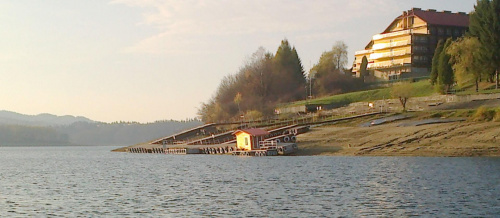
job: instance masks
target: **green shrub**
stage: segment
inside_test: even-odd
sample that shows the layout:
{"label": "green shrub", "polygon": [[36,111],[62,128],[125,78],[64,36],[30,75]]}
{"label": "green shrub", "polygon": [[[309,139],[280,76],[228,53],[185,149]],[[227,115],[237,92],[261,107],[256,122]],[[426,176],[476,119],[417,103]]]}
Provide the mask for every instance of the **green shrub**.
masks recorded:
{"label": "green shrub", "polygon": [[474,113],[473,120],[476,121],[490,121],[495,117],[495,113],[496,113],[494,109],[487,108],[487,107],[482,106],[477,109],[475,115]]}
{"label": "green shrub", "polygon": [[441,118],[443,115],[443,113],[439,112],[438,112],[431,114],[430,117],[433,118]]}
{"label": "green shrub", "polygon": [[499,107],[496,111],[495,115],[493,119],[493,121],[498,122],[500,122],[500,109]]}
{"label": "green shrub", "polygon": [[475,111],[473,110],[468,109],[465,109],[461,110],[457,110],[456,114],[455,112],[455,117],[471,117],[473,116]]}
{"label": "green shrub", "polygon": [[245,119],[250,120],[259,120],[263,119],[263,115],[260,111],[254,110],[250,110],[252,111],[247,111],[245,115]]}

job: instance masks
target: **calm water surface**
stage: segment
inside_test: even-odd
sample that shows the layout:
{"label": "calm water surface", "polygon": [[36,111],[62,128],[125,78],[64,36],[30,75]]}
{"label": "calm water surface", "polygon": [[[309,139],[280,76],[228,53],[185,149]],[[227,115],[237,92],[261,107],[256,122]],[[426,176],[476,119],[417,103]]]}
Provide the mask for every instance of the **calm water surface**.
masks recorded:
{"label": "calm water surface", "polygon": [[109,151],[114,147],[26,147],[18,148],[0,147],[0,217],[51,216],[98,216],[122,216],[131,217],[158,216],[175,217],[220,216],[255,217],[270,216],[274,217],[391,216],[413,216],[450,217],[465,216],[498,217],[500,213],[500,158],[423,158],[401,157],[243,157],[204,155],[169,155],[114,153]]}

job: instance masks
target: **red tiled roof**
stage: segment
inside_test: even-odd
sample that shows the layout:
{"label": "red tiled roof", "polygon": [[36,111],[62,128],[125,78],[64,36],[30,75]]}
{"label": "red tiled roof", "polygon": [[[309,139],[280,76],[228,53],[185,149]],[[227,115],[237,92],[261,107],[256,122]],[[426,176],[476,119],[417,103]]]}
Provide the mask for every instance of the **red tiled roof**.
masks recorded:
{"label": "red tiled roof", "polygon": [[244,129],[235,131],[233,134],[237,134],[239,132],[244,132],[254,136],[268,135],[271,134],[267,131],[262,129],[255,128],[251,128],[253,129]]}
{"label": "red tiled roof", "polygon": [[463,13],[440,12],[432,11],[416,10],[412,10],[413,13],[425,21],[430,24],[436,25],[453,26],[468,27],[469,25],[469,17],[467,14]]}
{"label": "red tiled roof", "polygon": [[418,8],[414,8],[403,12],[403,15],[398,16],[382,33],[386,33],[390,31],[390,27],[395,23],[402,19],[406,16],[416,16],[420,18],[429,24],[434,25],[452,26],[465,27],[469,27],[469,18],[468,14],[464,13],[441,12],[435,10],[422,10]]}

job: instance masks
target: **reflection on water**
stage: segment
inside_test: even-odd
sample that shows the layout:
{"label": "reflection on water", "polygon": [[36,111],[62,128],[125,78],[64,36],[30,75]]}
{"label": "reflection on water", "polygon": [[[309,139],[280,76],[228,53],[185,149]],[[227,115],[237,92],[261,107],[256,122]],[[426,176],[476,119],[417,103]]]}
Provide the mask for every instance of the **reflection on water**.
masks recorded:
{"label": "reflection on water", "polygon": [[94,147],[4,148],[0,149],[0,216],[145,216],[215,216],[219,215],[246,216],[312,217],[323,216],[434,216],[497,216],[500,212],[500,158],[440,158],[372,157],[244,157],[205,155],[167,155],[112,153],[110,147]]}

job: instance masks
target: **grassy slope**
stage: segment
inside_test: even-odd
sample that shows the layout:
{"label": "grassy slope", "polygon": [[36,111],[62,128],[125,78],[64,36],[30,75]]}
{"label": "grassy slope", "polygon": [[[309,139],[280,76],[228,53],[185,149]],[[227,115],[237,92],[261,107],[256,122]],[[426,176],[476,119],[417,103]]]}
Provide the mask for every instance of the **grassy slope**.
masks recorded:
{"label": "grassy slope", "polygon": [[463,86],[461,91],[456,93],[458,95],[467,95],[482,94],[486,94],[499,93],[500,91],[500,90],[495,89],[495,83],[481,82],[479,84],[479,92],[476,92],[475,87],[475,85],[471,83]]}
{"label": "grassy slope", "polygon": [[[324,105],[339,104],[347,104],[355,102],[365,102],[390,98],[392,98],[391,93],[391,87],[386,88],[382,88],[378,89],[355,92],[348,93],[336,95],[322,97],[314,99],[307,101],[308,104],[320,104]],[[427,80],[416,82],[411,84],[414,88],[415,97],[429,96],[435,93],[433,88]],[[306,104],[306,101],[298,101],[284,106],[295,106],[302,105]]]}

